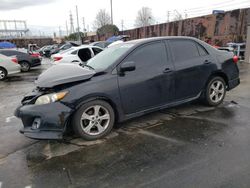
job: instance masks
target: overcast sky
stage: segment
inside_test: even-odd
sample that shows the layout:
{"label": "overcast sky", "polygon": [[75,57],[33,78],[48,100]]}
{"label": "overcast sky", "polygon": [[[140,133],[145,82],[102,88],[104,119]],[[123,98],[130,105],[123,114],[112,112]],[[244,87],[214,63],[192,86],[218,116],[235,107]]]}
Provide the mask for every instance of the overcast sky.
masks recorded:
{"label": "overcast sky", "polygon": [[[0,0],[0,19],[7,19],[26,20],[31,29],[39,28],[43,32],[54,31],[58,32],[59,25],[65,31],[66,19],[69,25],[69,12],[72,11],[75,23],[74,24],[75,28],[76,26],[75,5],[78,5],[80,23],[80,27],[83,28],[83,24],[82,18],[85,17],[86,24],[91,31],[96,14],[99,9],[105,9],[110,12],[110,0]],[[127,29],[132,28],[138,11],[141,7],[146,6],[151,8],[156,22],[160,23],[167,21],[167,11],[172,11],[171,16],[175,9],[184,15],[185,10],[186,10],[188,17],[204,14],[209,14],[214,9],[230,10],[235,8],[250,7],[250,0],[211,0],[207,1],[195,0],[146,0],[113,0],[113,4],[114,24],[121,28],[121,20],[124,20],[124,28]]]}

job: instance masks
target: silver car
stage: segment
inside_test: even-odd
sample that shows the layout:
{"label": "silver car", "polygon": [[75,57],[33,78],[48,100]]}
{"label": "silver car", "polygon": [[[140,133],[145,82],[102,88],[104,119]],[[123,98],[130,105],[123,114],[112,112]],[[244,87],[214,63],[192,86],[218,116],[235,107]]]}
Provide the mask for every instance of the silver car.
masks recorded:
{"label": "silver car", "polygon": [[7,76],[13,74],[18,73],[22,70],[21,69],[20,65],[19,65],[17,60],[16,57],[8,57],[0,54],[0,81],[4,80]]}

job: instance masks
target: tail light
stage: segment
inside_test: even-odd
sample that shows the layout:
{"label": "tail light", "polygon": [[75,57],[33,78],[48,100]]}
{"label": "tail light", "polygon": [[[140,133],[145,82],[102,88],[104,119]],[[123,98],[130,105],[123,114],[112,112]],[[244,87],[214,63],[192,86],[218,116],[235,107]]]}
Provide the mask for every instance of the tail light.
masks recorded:
{"label": "tail light", "polygon": [[54,57],[54,61],[60,61],[62,58],[63,57]]}
{"label": "tail light", "polygon": [[11,58],[11,61],[15,63],[19,63],[18,62],[17,58]]}
{"label": "tail light", "polygon": [[238,62],[238,56],[235,55],[233,58],[233,62],[236,63]]}
{"label": "tail light", "polygon": [[36,57],[40,58],[40,53],[36,52],[34,52],[30,54],[32,57]]}

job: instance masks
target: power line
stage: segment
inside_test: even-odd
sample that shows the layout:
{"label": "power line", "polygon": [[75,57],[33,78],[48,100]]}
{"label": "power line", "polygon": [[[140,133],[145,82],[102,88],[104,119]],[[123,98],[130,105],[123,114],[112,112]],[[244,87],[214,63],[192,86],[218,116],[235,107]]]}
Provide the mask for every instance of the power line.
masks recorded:
{"label": "power line", "polygon": [[[236,0],[227,0],[227,1],[213,4],[209,5],[210,6],[214,6],[221,5],[227,3],[229,3]],[[203,9],[207,9],[207,5],[206,7],[204,6],[199,6],[201,7],[190,8],[190,10]]]}
{"label": "power line", "polygon": [[[236,2],[227,3],[227,5],[216,6],[212,6],[209,8],[210,10],[215,9],[221,9],[219,8],[227,9],[228,7],[232,7],[234,6],[241,5],[242,7],[243,3],[246,7],[246,5],[250,5],[250,4],[249,0],[244,0],[246,1]],[[204,7],[196,10],[191,9],[187,10],[188,13],[195,12],[199,12],[208,11],[208,7]],[[236,7],[232,8],[235,9],[235,8]]]}

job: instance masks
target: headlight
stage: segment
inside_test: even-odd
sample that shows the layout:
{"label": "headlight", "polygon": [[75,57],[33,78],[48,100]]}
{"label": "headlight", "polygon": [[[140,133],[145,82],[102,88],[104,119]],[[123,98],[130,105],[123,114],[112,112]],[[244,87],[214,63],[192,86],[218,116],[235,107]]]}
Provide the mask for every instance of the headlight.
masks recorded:
{"label": "headlight", "polygon": [[68,92],[66,91],[64,92],[54,93],[40,96],[36,101],[35,104],[38,105],[47,104],[58,101],[64,98]]}

